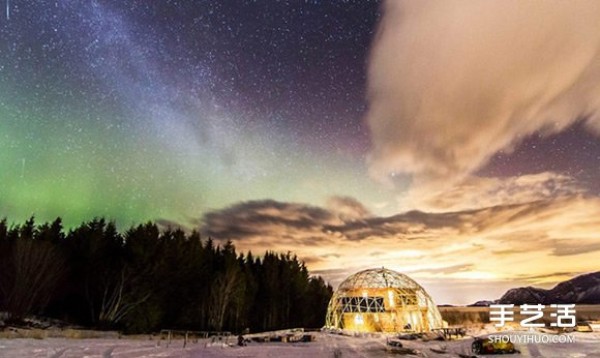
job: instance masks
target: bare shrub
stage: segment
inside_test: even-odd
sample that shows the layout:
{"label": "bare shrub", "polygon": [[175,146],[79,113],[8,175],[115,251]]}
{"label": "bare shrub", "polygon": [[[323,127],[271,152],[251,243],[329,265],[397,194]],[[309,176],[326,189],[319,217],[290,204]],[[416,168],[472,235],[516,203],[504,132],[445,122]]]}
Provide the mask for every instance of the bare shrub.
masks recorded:
{"label": "bare shrub", "polygon": [[8,321],[20,321],[27,315],[43,309],[53,296],[56,287],[64,272],[64,261],[58,251],[48,242],[25,239],[18,239],[12,244],[11,253],[1,268],[3,272],[0,284],[4,299],[4,307],[8,313]]}

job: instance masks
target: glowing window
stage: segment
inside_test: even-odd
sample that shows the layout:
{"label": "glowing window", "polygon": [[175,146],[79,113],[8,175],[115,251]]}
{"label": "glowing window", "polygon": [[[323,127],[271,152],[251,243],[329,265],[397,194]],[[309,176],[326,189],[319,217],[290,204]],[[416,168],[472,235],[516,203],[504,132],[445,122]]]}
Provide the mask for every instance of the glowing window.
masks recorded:
{"label": "glowing window", "polygon": [[339,303],[344,313],[355,312],[385,312],[384,301],[384,297],[339,297]]}
{"label": "glowing window", "polygon": [[361,314],[355,314],[354,318],[354,322],[356,325],[360,325],[364,324],[364,320]]}

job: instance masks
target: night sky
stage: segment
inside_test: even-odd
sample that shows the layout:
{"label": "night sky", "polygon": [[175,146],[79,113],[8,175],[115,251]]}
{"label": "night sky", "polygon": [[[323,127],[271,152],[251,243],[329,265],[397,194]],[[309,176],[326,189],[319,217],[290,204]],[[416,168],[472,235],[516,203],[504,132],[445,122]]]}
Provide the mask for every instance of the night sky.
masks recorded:
{"label": "night sky", "polygon": [[[591,128],[596,111],[592,100],[547,126],[491,125],[496,119],[480,108],[496,108],[492,102],[473,103],[479,98],[467,94],[458,101],[472,105],[487,123],[477,126],[452,114],[476,111],[453,112],[457,102],[447,94],[461,88],[441,72],[432,81],[449,90],[441,95],[412,82],[435,75],[437,54],[451,71],[456,62],[444,57],[443,45],[432,44],[433,53],[400,44],[399,52],[387,51],[390,33],[394,28],[394,9],[384,9],[379,1],[149,1],[142,0],[47,1],[4,0],[5,11],[0,18],[0,216],[18,224],[33,214],[39,222],[61,216],[67,228],[100,215],[116,222],[122,228],[148,220],[200,230],[221,240],[233,239],[238,247],[258,252],[266,248],[297,251],[312,271],[336,282],[351,269],[385,265],[407,272],[431,287],[442,274],[462,287],[475,288],[478,280],[497,281],[508,287],[522,282],[546,284],[594,269],[575,256],[600,250],[596,214],[600,213],[600,139]],[[531,238],[526,250],[541,253],[524,266],[505,267],[524,260],[506,237]],[[489,150],[470,142],[481,131],[512,126],[521,129],[488,137]],[[437,38],[435,17],[420,20],[428,35],[410,37],[415,44]],[[482,297],[433,290],[438,300],[460,302]],[[523,268],[550,257],[559,259],[557,267],[524,272]],[[433,103],[445,116],[425,131],[417,128],[438,114],[422,110]],[[530,225],[543,217],[547,227],[560,222],[553,232]],[[389,16],[381,40],[375,35],[383,15]],[[512,112],[513,116],[537,118],[533,111]],[[397,27],[407,34],[418,26],[404,23]],[[444,251],[433,248],[435,237],[444,242]],[[462,18],[463,14],[445,12],[444,18]],[[598,92],[582,85],[595,101]],[[409,19],[414,9],[401,9]],[[565,239],[578,240],[566,249]],[[394,68],[387,79],[382,69]],[[400,89],[384,81],[403,83]],[[566,232],[575,224],[581,232]],[[524,100],[514,107],[529,108]],[[418,72],[425,64],[434,70]],[[465,150],[452,145],[464,142]]]}
{"label": "night sky", "polygon": [[365,158],[369,140],[362,118],[365,110],[365,61],[379,11],[376,3],[169,1],[88,1],[10,1],[10,15],[2,18],[0,64],[1,112],[1,210],[15,220],[34,214],[43,221],[60,214],[69,225],[102,214],[126,224],[155,218],[184,219],[238,200],[268,197],[318,203],[332,193],[349,194],[366,199],[383,196],[365,180]]}

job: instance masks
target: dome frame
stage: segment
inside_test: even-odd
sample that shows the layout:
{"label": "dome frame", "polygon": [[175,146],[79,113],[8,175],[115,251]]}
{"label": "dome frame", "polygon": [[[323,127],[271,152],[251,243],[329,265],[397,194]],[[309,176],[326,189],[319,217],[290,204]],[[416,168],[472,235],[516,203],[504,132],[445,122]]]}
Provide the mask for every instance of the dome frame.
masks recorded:
{"label": "dome frame", "polygon": [[444,327],[444,323],[437,307],[427,292],[416,282],[406,275],[384,268],[377,268],[360,271],[346,278],[338,287],[331,298],[327,310],[325,328],[359,332],[425,332]]}

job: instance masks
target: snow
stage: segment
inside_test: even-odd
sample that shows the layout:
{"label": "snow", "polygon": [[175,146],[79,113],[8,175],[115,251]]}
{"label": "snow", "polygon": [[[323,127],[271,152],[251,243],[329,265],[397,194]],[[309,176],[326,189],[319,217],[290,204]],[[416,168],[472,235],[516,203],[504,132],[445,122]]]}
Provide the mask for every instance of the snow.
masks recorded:
{"label": "snow", "polygon": [[[95,358],[183,357],[306,357],[314,358],[325,357],[388,357],[399,356],[385,351],[386,338],[377,336],[371,337],[352,337],[318,332],[313,334],[317,340],[307,343],[251,343],[243,347],[234,346],[228,347],[207,347],[208,339],[190,343],[183,349],[183,340],[174,340],[168,348],[165,341],[151,340],[147,337],[135,339],[129,338],[115,339],[77,339],[57,338],[35,339],[30,338],[18,339],[0,339],[0,357],[12,358],[10,357]],[[574,332],[575,343],[561,344],[537,344],[515,345],[523,353],[515,357],[565,357],[569,358],[588,357],[600,357],[600,332],[586,333]],[[458,353],[469,354],[472,338],[467,338],[462,340],[448,341],[402,341],[404,347],[415,349],[420,352],[419,357],[458,357]],[[540,332],[502,332],[508,334],[544,334]],[[477,335],[494,332],[488,329],[478,331]],[[235,344],[236,340],[233,336],[228,342]],[[446,353],[435,353],[431,349],[438,351],[446,351]]]}

